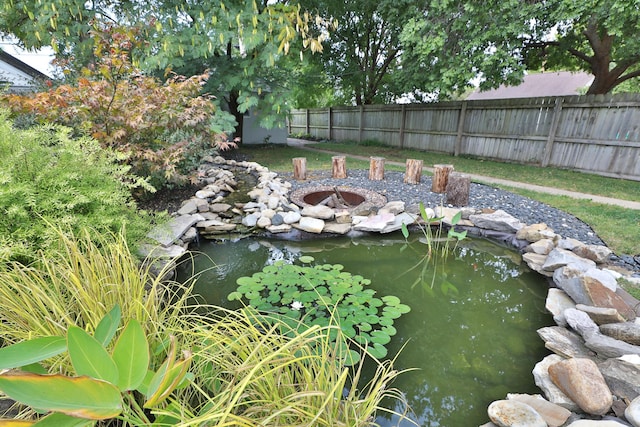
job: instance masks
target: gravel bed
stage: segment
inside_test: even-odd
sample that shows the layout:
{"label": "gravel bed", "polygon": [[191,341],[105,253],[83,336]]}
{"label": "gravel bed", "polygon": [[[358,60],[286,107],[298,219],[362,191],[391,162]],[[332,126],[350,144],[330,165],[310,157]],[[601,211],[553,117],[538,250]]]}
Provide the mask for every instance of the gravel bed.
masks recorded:
{"label": "gravel bed", "polygon": [[[472,183],[470,189],[469,207],[478,208],[502,209],[526,224],[545,223],[557,233],[565,237],[571,237],[588,244],[604,245],[604,243],[586,223],[567,213],[537,201],[506,191],[482,184]],[[428,207],[447,206],[444,202],[443,195],[431,192],[431,176],[423,176],[419,184],[404,184],[404,172],[385,171],[384,179],[380,181],[368,180],[368,170],[348,170],[347,179],[332,179],[330,171],[309,171],[306,181],[297,181],[292,179],[292,173],[285,173],[278,175],[283,179],[289,181],[292,185],[292,191],[297,189],[314,185],[347,186],[367,189],[385,195],[388,201],[404,201],[407,207],[414,206],[422,202]]]}

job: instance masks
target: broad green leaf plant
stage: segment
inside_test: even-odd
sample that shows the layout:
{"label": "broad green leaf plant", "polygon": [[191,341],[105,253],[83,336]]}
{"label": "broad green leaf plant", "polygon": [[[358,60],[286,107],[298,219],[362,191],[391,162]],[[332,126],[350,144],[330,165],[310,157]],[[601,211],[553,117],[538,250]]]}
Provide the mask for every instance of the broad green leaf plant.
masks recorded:
{"label": "broad green leaf plant", "polygon": [[[16,401],[48,414],[38,420],[30,421],[19,420],[22,425],[71,427],[95,425],[96,421],[116,418],[135,425],[153,425],[144,410],[152,410],[165,401],[173,391],[188,381],[192,356],[189,351],[184,351],[182,360],[177,358],[176,341],[171,336],[167,358],[155,373],[150,370],[150,347],[140,323],[134,319],[129,320],[111,346],[122,317],[120,306],[115,306],[99,323],[93,336],[77,326],[68,327],[66,337],[41,337],[11,345],[0,349],[0,391]],[[38,363],[67,351],[76,375],[46,374],[46,370]]]}

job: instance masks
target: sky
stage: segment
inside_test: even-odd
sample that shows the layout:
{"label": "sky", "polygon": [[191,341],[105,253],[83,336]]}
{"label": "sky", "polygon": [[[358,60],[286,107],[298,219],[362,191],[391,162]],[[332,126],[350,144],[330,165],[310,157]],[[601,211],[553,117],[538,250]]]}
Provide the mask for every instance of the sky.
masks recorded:
{"label": "sky", "polygon": [[19,59],[28,65],[49,76],[52,76],[54,68],[49,64],[53,58],[53,50],[49,47],[43,49],[39,51],[33,52],[26,51],[18,47],[16,43],[10,39],[4,37],[0,37],[0,48],[11,55]]}

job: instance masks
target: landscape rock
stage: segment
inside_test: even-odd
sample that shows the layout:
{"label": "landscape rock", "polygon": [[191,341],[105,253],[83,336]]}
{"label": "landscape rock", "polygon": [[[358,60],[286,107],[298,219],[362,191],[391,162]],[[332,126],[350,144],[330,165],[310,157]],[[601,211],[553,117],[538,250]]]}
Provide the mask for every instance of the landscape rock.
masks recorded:
{"label": "landscape rock", "polygon": [[405,211],[405,203],[402,201],[391,201],[393,202],[389,202],[378,211],[378,213],[390,213],[394,215],[397,215]]}
{"label": "landscape rock", "polygon": [[231,205],[224,203],[214,203],[209,206],[209,211],[216,213],[225,212],[231,209]]}
{"label": "landscape rock", "polygon": [[330,222],[326,222],[323,231],[324,232],[335,234],[339,234],[343,235],[348,233],[351,229],[351,224],[344,223]]}
{"label": "landscape rock", "polygon": [[416,219],[414,215],[404,212],[396,216],[395,215],[393,222],[385,226],[380,232],[380,233],[384,234],[402,229],[402,225],[410,225],[414,223]]}
{"label": "landscape rock", "polygon": [[489,417],[493,423],[500,427],[547,427],[547,424],[541,416],[530,406],[516,400],[499,400],[491,403],[487,410]]}
{"label": "landscape rock", "polygon": [[605,262],[612,253],[610,249],[605,246],[599,245],[579,245],[572,250],[574,253],[583,258],[586,258],[594,261],[597,263],[601,263]]}
{"label": "landscape rock", "polygon": [[545,343],[545,347],[564,358],[581,357],[591,358],[595,356],[595,353],[586,347],[582,338],[577,334],[563,327],[557,326],[538,328],[537,333]]}
{"label": "landscape rock", "polygon": [[619,398],[631,401],[640,396],[640,381],[637,380],[640,378],[640,356],[624,356],[619,358],[611,358],[599,363],[598,366],[610,389]]}
{"label": "landscape rock", "polygon": [[551,402],[573,412],[579,411],[578,405],[569,398],[563,391],[558,388],[550,378],[548,370],[550,366],[566,359],[558,355],[554,354],[545,357],[543,360],[537,363],[532,371],[535,383],[543,392],[545,397]]}
{"label": "landscape rock", "polygon": [[640,324],[633,322],[625,322],[623,323],[612,323],[600,325],[600,332],[611,337],[637,346],[640,345]]}
{"label": "landscape rock", "polygon": [[260,216],[260,218],[258,218],[257,223],[256,225],[260,228],[265,228],[271,225],[272,225],[271,220],[269,217],[265,216]]}
{"label": "landscape rock", "polygon": [[598,307],[609,308],[615,308],[625,319],[630,320],[636,317],[635,312],[625,301],[620,295],[601,284],[598,280],[586,275],[583,275],[565,280],[554,280],[558,287],[565,291],[576,303]]}
{"label": "landscape rock", "polygon": [[563,425],[571,415],[571,411],[550,402],[539,395],[517,394],[508,394],[507,398],[510,400],[514,400],[530,406],[541,416],[549,427],[559,427]]}
{"label": "landscape rock", "polygon": [[362,231],[379,232],[389,225],[394,223],[395,219],[395,215],[388,213],[384,214],[376,214],[357,224],[354,227],[355,230]]}
{"label": "landscape rock", "polygon": [[[576,263],[579,265],[588,264],[588,261],[572,252],[564,249],[556,248],[550,252],[545,263],[542,268],[547,271],[554,271],[557,269],[565,266],[572,263]],[[590,266],[595,266],[595,264],[592,260]]]}
{"label": "landscape rock", "polygon": [[333,219],[334,215],[334,210],[328,206],[320,205],[315,205],[313,206],[306,206],[302,209],[301,214],[303,216],[310,217],[318,219],[327,220]]}
{"label": "landscape rock", "polygon": [[566,427],[628,427],[628,425],[618,421],[612,420],[595,420],[581,419],[583,420],[578,420],[571,423]]}
{"label": "landscape rock", "polygon": [[552,271],[546,271],[542,268],[545,262],[546,262],[547,256],[541,254],[537,254],[533,252],[529,252],[523,254],[522,258],[524,262],[526,262],[529,267],[533,270],[539,273],[548,277],[554,276]]}
{"label": "landscape rock", "polygon": [[598,332],[598,333],[585,338],[585,346],[596,352],[599,357],[604,358],[615,358],[627,355],[640,355],[640,346],[636,346],[610,337],[602,334]]}
{"label": "landscape rock", "polygon": [[156,241],[166,247],[171,245],[184,235],[185,232],[203,218],[199,215],[189,215],[182,215],[172,218],[166,223],[157,226],[148,233],[147,237]]}
{"label": "landscape rock", "polygon": [[548,371],[551,379],[558,387],[562,391],[584,411],[589,414],[596,415],[603,415],[607,413],[613,404],[613,396],[606,383],[595,362],[589,359],[583,358],[570,358],[549,366]]}
{"label": "landscape rock", "polygon": [[570,308],[565,310],[564,315],[566,320],[570,327],[574,330],[584,338],[586,339],[589,337],[599,333],[599,329],[597,325],[585,312],[578,310],[574,308]]}
{"label": "landscape rock", "polygon": [[612,308],[607,308],[591,306],[581,304],[577,304],[575,308],[588,314],[588,315],[595,323],[599,325],[615,323],[620,322],[625,322],[625,320],[616,309]]}
{"label": "landscape rock", "polygon": [[532,252],[537,254],[546,255],[550,253],[555,247],[553,240],[549,239],[541,239],[534,242],[527,246],[525,249],[526,252]]}
{"label": "landscape rock", "polygon": [[257,225],[257,222],[260,217],[260,215],[256,213],[252,213],[242,218],[242,224],[247,227],[253,227]]}
{"label": "landscape rock", "polygon": [[624,413],[626,419],[635,427],[640,427],[640,397],[636,397],[629,405],[626,409]]}
{"label": "landscape rock", "polygon": [[553,318],[557,325],[562,326],[568,326],[568,325],[564,316],[564,310],[571,308],[575,308],[575,303],[563,290],[556,288],[549,288],[545,303],[545,307],[553,316]]}
{"label": "landscape rock", "polygon": [[497,210],[490,214],[484,214],[472,215],[468,218],[473,222],[476,227],[498,231],[509,232],[514,233],[524,227],[524,224],[514,217],[503,210]]}
{"label": "landscape rock", "polygon": [[562,249],[573,251],[573,249],[584,245],[584,243],[578,240],[571,238],[563,238],[557,242],[557,246]]}
{"label": "landscape rock", "polygon": [[283,233],[289,232],[292,228],[292,226],[288,224],[282,224],[280,225],[271,225],[266,227],[267,231],[268,231],[274,234]]}
{"label": "landscape rock", "polygon": [[301,217],[300,213],[295,211],[287,211],[289,212],[285,212],[283,216],[283,220],[284,224],[292,224],[296,223],[300,221]]}
{"label": "landscape rock", "polygon": [[317,234],[321,233],[324,227],[325,223],[322,219],[319,219],[306,216],[303,216],[300,220],[298,224],[294,225],[295,227],[304,231]]}

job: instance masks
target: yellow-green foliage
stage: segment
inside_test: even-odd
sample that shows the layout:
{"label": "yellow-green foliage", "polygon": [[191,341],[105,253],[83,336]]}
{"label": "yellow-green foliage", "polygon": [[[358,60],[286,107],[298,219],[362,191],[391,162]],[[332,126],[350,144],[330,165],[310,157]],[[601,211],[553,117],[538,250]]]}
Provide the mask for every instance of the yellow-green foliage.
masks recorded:
{"label": "yellow-green foliage", "polygon": [[117,232],[126,223],[130,241],[144,235],[149,227],[149,218],[138,213],[131,199],[130,186],[145,184],[128,173],[128,168],[121,165],[115,153],[103,149],[91,138],[71,138],[69,129],[57,126],[44,126],[23,130],[13,128],[5,113],[0,110],[0,259],[17,259],[28,263],[38,250],[48,248],[58,237],[53,225],[77,231],[82,227],[89,226],[100,232]]}
{"label": "yellow-green foliage", "polygon": [[[156,369],[167,356],[168,336],[174,336],[180,349],[189,350],[193,353],[192,380],[188,386],[172,392],[163,409],[154,409],[150,417],[160,424],[171,421],[172,425],[255,426],[374,426],[375,412],[382,409],[381,402],[385,397],[400,398],[400,394],[389,386],[397,374],[389,361],[383,363],[371,360],[378,368],[368,381],[361,380],[361,366],[347,369],[342,361],[350,344],[336,325],[321,327],[299,328],[296,334],[283,333],[284,325],[262,324],[254,311],[228,311],[217,307],[187,306],[190,287],[172,283],[164,284],[147,269],[142,268],[130,251],[122,234],[102,236],[93,231],[86,230],[75,236],[59,232],[55,248],[29,267],[17,262],[0,263],[0,333],[3,346],[42,336],[64,336],[71,325],[76,325],[93,335],[100,320],[117,304],[122,308],[122,325],[130,319],[137,319],[146,334],[151,352],[151,369]],[[42,363],[52,372],[68,373],[73,371],[68,360],[60,355]],[[128,402],[135,406],[135,395]]]}

